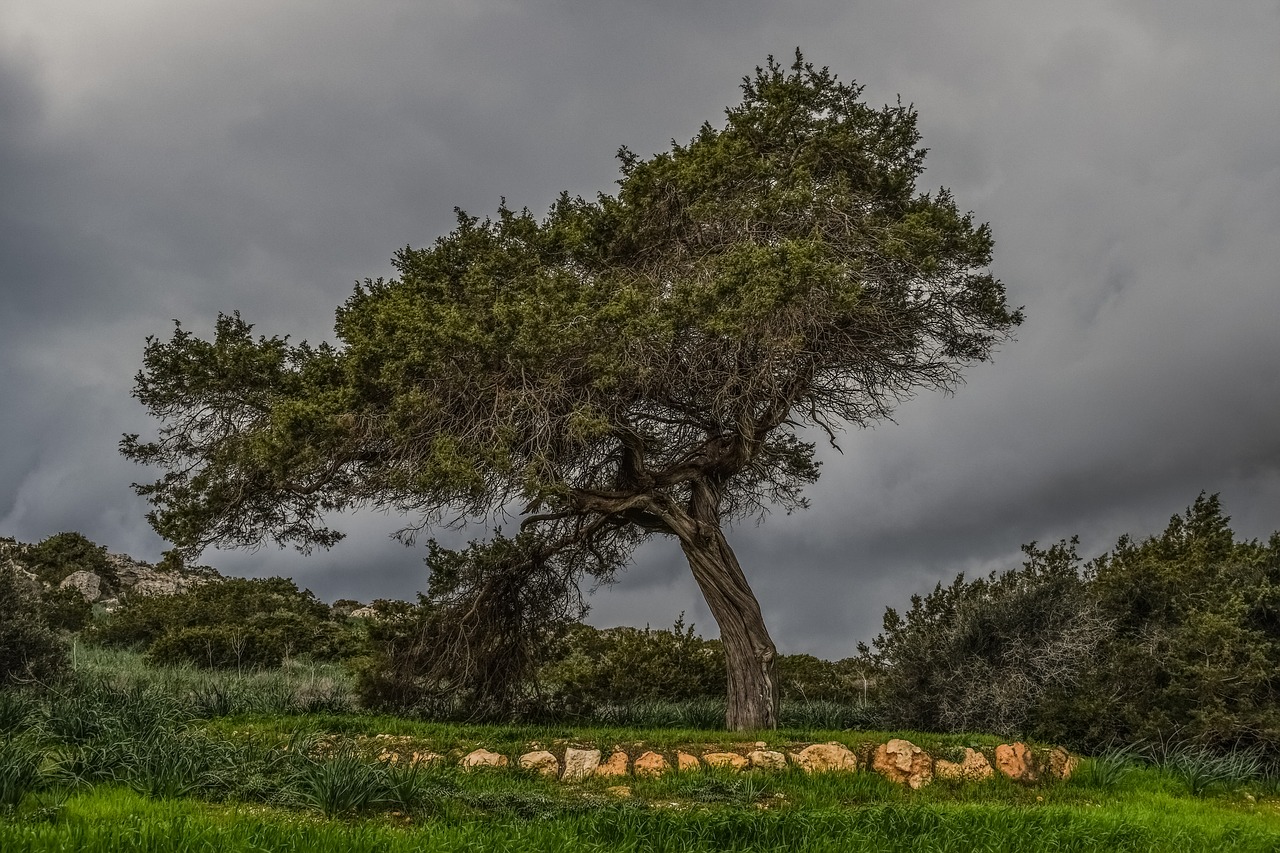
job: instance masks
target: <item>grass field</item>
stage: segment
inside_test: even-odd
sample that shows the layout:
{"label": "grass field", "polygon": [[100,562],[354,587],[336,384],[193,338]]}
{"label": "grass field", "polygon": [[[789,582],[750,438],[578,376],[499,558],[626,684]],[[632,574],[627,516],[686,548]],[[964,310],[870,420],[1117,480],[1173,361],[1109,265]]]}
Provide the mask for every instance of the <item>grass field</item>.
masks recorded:
{"label": "grass field", "polygon": [[[991,747],[999,739],[981,735],[949,736],[804,728],[748,735],[685,727],[626,725],[489,726],[413,721],[353,712],[342,673],[298,664],[279,672],[242,675],[144,669],[135,658],[92,652],[80,656],[78,681],[45,697],[0,692],[0,851],[398,851],[402,850],[763,851],[1280,851],[1280,784],[1255,757],[1170,752],[1157,763],[1123,752],[1087,759],[1069,780],[1023,787],[999,776],[980,783],[935,782],[915,792],[867,771],[808,775],[794,768],[777,772],[711,770],[563,783],[511,768],[469,773],[456,767],[455,757],[479,745],[512,756],[531,747],[596,746],[604,750],[743,749],[760,740],[780,749],[798,742],[840,741],[857,751],[895,735],[907,737],[937,755],[962,746]],[[395,736],[398,748],[438,752],[449,759],[429,765],[378,762],[379,734]]]}

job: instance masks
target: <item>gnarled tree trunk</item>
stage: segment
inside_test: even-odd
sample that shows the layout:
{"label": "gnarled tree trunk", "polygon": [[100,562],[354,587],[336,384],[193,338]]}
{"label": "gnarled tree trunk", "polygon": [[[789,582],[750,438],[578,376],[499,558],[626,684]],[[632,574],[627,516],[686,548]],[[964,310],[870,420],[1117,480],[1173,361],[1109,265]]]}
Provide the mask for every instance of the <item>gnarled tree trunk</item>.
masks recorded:
{"label": "gnarled tree trunk", "polygon": [[726,725],[730,731],[745,731],[777,728],[777,688],[774,678],[775,647],[766,627],[758,602],[721,528],[715,490],[696,488],[689,507],[692,525],[676,532],[696,581],[718,625],[726,657],[728,682]]}

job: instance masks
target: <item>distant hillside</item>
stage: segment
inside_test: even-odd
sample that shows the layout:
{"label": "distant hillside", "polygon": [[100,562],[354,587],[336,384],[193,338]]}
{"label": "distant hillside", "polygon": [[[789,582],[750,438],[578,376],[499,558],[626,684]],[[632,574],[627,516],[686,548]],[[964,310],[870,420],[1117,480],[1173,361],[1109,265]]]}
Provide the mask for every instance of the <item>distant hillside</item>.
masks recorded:
{"label": "distant hillside", "polygon": [[12,571],[35,592],[58,587],[75,589],[89,602],[102,604],[110,609],[133,595],[169,595],[186,591],[203,584],[223,580],[216,570],[206,566],[189,567],[168,559],[157,566],[125,555],[112,553],[78,533],[64,532],[50,537],[37,544],[22,543],[11,537],[0,537],[0,570]]}

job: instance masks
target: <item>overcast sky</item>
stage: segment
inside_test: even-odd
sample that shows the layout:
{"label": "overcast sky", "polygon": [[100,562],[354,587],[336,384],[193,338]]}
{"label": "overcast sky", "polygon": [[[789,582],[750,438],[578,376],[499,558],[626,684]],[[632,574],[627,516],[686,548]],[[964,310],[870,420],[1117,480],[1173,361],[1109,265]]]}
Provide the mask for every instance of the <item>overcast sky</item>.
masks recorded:
{"label": "overcast sky", "polygon": [[[163,549],[128,484],[154,476],[118,457],[119,434],[151,428],[130,392],[146,335],[168,336],[173,318],[206,335],[218,313],[239,310],[264,333],[331,339],[333,314],[357,279],[387,275],[397,247],[426,245],[452,226],[454,206],[484,215],[501,201],[542,212],[561,190],[590,196],[613,188],[619,145],[649,156],[739,101],[739,81],[771,53],[788,60],[797,46],[879,104],[900,98],[917,106],[928,157],[922,190],[946,186],[996,234],[995,272],[1028,316],[1018,335],[951,397],[927,393],[899,408],[895,422],[844,436],[844,456],[829,452],[809,510],[731,534],[781,650],[843,657],[877,632],[884,609],[955,575],[1016,566],[1021,543],[1080,535],[1086,556],[1108,549],[1120,533],[1153,534],[1204,490],[1219,492],[1239,534],[1260,538],[1280,527],[1280,1],[1170,0],[785,2],[673,0],[404,0],[400,2],[121,0],[0,0],[0,533],[28,541],[75,529],[116,551],[155,561]],[[204,561],[233,574],[287,574],[325,598],[410,597],[425,584],[421,555],[386,538],[401,520],[372,513],[346,519],[348,539],[328,554],[206,552]],[[682,610],[708,636],[716,629],[675,547],[652,542],[615,586],[593,597],[593,623],[668,626]]]}

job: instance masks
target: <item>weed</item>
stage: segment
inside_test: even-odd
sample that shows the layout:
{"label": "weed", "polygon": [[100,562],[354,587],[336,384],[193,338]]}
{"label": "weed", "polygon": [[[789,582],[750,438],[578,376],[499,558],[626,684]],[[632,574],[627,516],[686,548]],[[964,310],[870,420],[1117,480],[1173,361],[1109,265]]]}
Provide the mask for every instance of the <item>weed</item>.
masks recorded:
{"label": "weed", "polygon": [[26,796],[43,788],[46,781],[42,769],[45,759],[43,751],[35,744],[25,739],[7,738],[0,740],[0,811],[14,811]]}
{"label": "weed", "polygon": [[332,755],[319,757],[304,755],[297,756],[295,767],[289,779],[289,787],[298,801],[331,817],[359,813],[386,802],[387,796],[384,774],[381,769],[350,749],[343,749]]}

